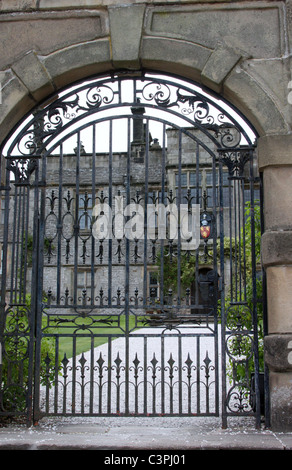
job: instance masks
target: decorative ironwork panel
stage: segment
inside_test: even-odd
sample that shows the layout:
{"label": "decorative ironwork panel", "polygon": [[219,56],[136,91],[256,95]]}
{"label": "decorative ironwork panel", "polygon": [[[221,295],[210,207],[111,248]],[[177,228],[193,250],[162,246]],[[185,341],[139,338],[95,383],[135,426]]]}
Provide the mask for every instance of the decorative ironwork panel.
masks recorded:
{"label": "decorative ironwork panel", "polygon": [[[190,336],[185,337],[175,331],[171,334],[164,332],[153,334],[152,328],[148,335],[134,335],[126,339],[109,337],[107,344],[97,350],[93,343],[90,350],[70,359],[65,355],[59,362],[47,355],[46,362],[47,379],[41,389],[41,400],[46,414],[65,415],[75,414],[105,416],[117,415],[166,416],[178,415],[195,416],[217,415],[216,395],[218,398],[215,364],[214,336],[208,332],[204,342],[209,350],[201,349],[202,338],[189,331]],[[51,375],[56,375],[55,387],[51,387]]]}

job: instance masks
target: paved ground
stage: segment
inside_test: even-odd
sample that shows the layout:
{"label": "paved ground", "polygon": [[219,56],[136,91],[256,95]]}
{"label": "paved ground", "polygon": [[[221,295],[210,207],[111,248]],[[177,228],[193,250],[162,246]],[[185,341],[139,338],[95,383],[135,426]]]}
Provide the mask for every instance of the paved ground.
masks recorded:
{"label": "paved ground", "polygon": [[147,451],[150,456],[156,450],[164,451],[169,454],[173,454],[177,451],[187,452],[193,450],[292,450],[292,433],[279,433],[263,429],[259,431],[254,429],[253,422],[245,420],[233,422],[227,430],[221,430],[220,420],[196,418],[112,418],[70,418],[55,419],[43,419],[38,426],[33,428],[27,428],[21,425],[11,425],[7,427],[0,428],[0,450],[14,449],[29,450],[97,450],[103,451],[102,457],[120,455],[121,451],[135,452],[141,450]]}

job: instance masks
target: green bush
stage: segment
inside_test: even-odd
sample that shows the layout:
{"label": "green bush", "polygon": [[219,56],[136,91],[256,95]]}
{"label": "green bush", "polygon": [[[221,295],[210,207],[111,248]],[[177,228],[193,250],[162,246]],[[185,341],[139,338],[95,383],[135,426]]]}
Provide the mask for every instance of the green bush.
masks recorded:
{"label": "green bush", "polygon": [[[29,385],[29,348],[33,339],[30,319],[31,297],[27,295],[25,304],[15,305],[7,309],[5,313],[5,323],[3,339],[2,354],[1,378],[2,400],[1,406],[4,412],[24,412],[27,405],[27,393]],[[55,349],[53,340],[50,338],[44,338],[41,347],[40,380],[42,386],[49,383],[49,387],[53,385],[55,375],[54,368]],[[47,365],[47,358],[51,359],[50,365]]]}
{"label": "green bush", "polygon": [[[237,305],[233,302],[230,293],[225,297],[226,327],[232,332],[227,343],[227,348],[229,359],[228,375],[231,382],[235,382],[245,386],[249,387],[251,376],[255,369],[254,358],[254,343],[253,339],[254,331],[254,324],[253,317],[254,307],[256,307],[257,321],[256,321],[258,345],[259,363],[259,371],[264,372],[264,350],[263,305],[263,288],[262,277],[259,272],[256,280],[254,293],[252,265],[252,229],[251,206],[247,202],[245,210],[246,221],[244,229],[241,229],[241,249],[245,244],[245,285],[244,285],[246,305]],[[261,237],[260,214],[260,204],[254,206],[254,229],[255,233],[254,240],[256,265],[260,265],[260,249]]]}

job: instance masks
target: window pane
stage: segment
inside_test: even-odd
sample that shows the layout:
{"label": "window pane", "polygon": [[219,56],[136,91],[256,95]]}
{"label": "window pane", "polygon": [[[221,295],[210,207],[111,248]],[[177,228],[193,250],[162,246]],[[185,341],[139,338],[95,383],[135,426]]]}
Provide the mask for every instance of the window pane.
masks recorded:
{"label": "window pane", "polygon": [[196,174],[197,173],[191,172],[190,173],[190,186],[196,186],[197,181]]}
{"label": "window pane", "polygon": [[[187,185],[187,173],[182,173],[181,176],[180,183],[181,181],[181,186],[184,187],[182,186],[186,187]],[[176,186],[179,186],[179,174],[176,174],[175,176]]]}

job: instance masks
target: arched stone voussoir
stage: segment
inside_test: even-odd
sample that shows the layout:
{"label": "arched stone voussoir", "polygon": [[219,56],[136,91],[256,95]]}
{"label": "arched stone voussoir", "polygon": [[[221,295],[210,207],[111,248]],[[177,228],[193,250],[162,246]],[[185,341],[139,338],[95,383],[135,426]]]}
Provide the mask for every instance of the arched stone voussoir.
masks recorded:
{"label": "arched stone voussoir", "polygon": [[212,54],[212,50],[202,46],[186,41],[168,38],[156,37],[145,37],[142,41],[140,55],[140,62],[144,68],[153,69],[158,71],[171,73],[181,75],[187,78],[200,82],[201,73],[207,61]]}
{"label": "arched stone voussoir", "polygon": [[0,116],[0,143],[2,143],[6,137],[13,128],[23,117],[27,113],[36,105],[36,102],[30,94],[29,91],[12,70],[7,70],[0,73],[1,81],[1,103],[0,107],[1,111]]}
{"label": "arched stone voussoir", "polygon": [[289,125],[275,102],[269,95],[267,91],[257,82],[255,78],[246,73],[240,66],[236,66],[226,79],[224,83],[222,96],[243,113],[246,118],[252,123],[260,135],[285,134],[289,132]]}
{"label": "arched stone voussoir", "polygon": [[90,77],[92,75],[112,70],[111,57],[111,50],[109,38],[103,38],[94,41],[78,44],[61,50],[42,58],[42,62],[50,75],[57,89],[81,79]]}

